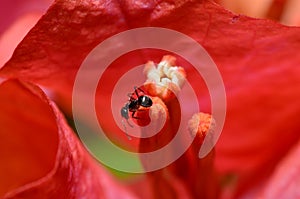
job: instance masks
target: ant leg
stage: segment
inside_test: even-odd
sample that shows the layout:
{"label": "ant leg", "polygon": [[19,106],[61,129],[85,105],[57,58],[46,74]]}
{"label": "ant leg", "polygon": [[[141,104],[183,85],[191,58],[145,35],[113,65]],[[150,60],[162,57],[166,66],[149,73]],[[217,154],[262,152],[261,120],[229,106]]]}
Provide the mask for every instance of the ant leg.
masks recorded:
{"label": "ant leg", "polygon": [[133,111],[132,114],[132,118],[137,119],[141,119],[138,117],[133,116],[135,115],[136,111]]}
{"label": "ant leg", "polygon": [[135,87],[135,93],[136,91],[137,90],[138,90],[144,93],[146,93],[140,88],[135,86],[134,89]]}
{"label": "ant leg", "polygon": [[142,89],[136,86],[134,86],[135,94],[136,92],[137,97],[139,97],[137,89],[138,90],[142,92],[145,93]]}
{"label": "ant leg", "polygon": [[[136,112],[135,110],[132,114],[132,118],[142,120],[145,118],[142,118],[134,116],[134,115]],[[144,110],[136,110],[139,111],[146,111]]]}
{"label": "ant leg", "polygon": [[129,123],[128,119],[126,120],[128,125],[132,128],[135,127],[133,125]]}
{"label": "ant leg", "polygon": [[137,91],[139,88],[135,86],[134,85],[134,90],[136,94],[137,97],[139,97],[139,95]]}
{"label": "ant leg", "polygon": [[[122,124],[124,128],[126,136],[127,136],[128,140],[131,140],[132,139],[127,132],[127,129],[123,119],[122,120]],[[127,119],[127,123],[132,127],[133,127],[128,121]]]}
{"label": "ant leg", "polygon": [[130,93],[127,94],[127,96],[128,96],[130,101],[136,100],[137,99],[133,97],[133,94],[135,93],[137,97],[137,98],[141,95],[138,94],[138,90],[144,93],[145,93],[142,89],[136,86],[134,86],[134,92]]}
{"label": "ant leg", "polygon": [[133,93],[128,93],[127,96],[129,97],[129,101],[132,101],[136,99],[133,97]]}

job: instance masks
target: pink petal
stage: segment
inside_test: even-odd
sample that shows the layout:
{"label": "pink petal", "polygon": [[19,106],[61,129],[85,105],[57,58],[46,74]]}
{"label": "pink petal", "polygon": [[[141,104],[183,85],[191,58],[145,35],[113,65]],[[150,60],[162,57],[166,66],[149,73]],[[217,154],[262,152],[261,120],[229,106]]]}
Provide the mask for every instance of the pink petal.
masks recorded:
{"label": "pink petal", "polygon": [[35,24],[42,15],[50,5],[52,1],[48,0],[29,0],[25,1],[19,0],[1,0],[0,14],[0,18],[6,20],[1,20],[0,27],[0,66],[4,65],[6,61],[8,61],[12,54],[14,50],[18,44]]}
{"label": "pink petal", "polygon": [[259,198],[267,199],[278,198],[284,198],[295,199],[300,197],[300,192],[299,188],[300,184],[300,163],[299,159],[300,155],[300,143],[298,142],[296,146],[292,148],[292,149],[283,159],[278,165],[275,170],[271,177],[267,182],[261,194],[258,195]]}

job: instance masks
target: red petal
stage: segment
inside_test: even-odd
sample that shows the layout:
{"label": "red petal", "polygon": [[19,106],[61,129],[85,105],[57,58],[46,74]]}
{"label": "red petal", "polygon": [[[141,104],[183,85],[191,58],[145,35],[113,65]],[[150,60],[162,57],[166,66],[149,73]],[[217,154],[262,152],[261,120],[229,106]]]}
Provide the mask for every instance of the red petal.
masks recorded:
{"label": "red petal", "polygon": [[[226,122],[221,138],[217,146],[217,163],[222,172],[239,173],[239,183],[244,183],[249,186],[254,180],[258,182],[267,176],[275,165],[286,153],[299,137],[298,131],[299,125],[296,119],[300,112],[299,92],[300,84],[298,77],[300,73],[300,69],[294,66],[299,65],[300,61],[299,56],[292,55],[299,50],[300,44],[299,35],[300,31],[296,28],[291,29],[279,26],[273,33],[269,32],[267,35],[267,29],[261,28],[253,35],[260,38],[253,41],[253,47],[249,46],[242,51],[238,51],[231,55],[231,59],[227,63],[219,64],[224,66],[221,69],[227,90],[227,105],[228,103]],[[265,37],[261,36],[257,36],[265,33]],[[251,25],[250,21],[244,24]],[[243,59],[236,57],[238,56],[244,57]],[[243,20],[247,18],[242,18],[238,20]],[[275,26],[275,24],[267,24]]]}
{"label": "red petal", "polygon": [[[79,66],[87,54],[95,45],[112,35],[125,29],[124,19],[118,4],[112,2],[108,4],[104,1],[67,1],[57,0],[50,8],[47,13],[30,32],[21,43],[16,50],[11,60],[6,65],[2,72],[8,76],[18,76],[30,80],[54,86],[63,85],[67,85],[70,90],[75,75]],[[55,78],[58,82],[53,82]]]}
{"label": "red petal", "polygon": [[34,88],[28,88],[27,86],[16,81],[11,81],[1,84],[0,88],[1,104],[0,102],[1,111],[0,115],[1,137],[0,141],[1,153],[1,162],[0,166],[1,178],[6,180],[1,180],[1,187],[0,195],[2,195],[8,191],[41,178],[51,171],[54,166],[57,150],[58,141],[57,128],[54,116],[49,106],[43,100],[44,97],[41,96],[41,91]]}
{"label": "red petal", "polygon": [[0,196],[6,194],[6,198],[96,198],[119,198],[120,194],[124,198],[135,198],[123,188],[115,182],[109,174],[103,169],[89,156],[65,121],[62,115],[53,102],[49,101],[40,89],[34,86],[14,80],[10,80],[0,85],[0,92],[1,100],[0,107],[1,111],[0,116],[1,135],[0,144],[1,157],[0,172],[1,177],[0,190]]}

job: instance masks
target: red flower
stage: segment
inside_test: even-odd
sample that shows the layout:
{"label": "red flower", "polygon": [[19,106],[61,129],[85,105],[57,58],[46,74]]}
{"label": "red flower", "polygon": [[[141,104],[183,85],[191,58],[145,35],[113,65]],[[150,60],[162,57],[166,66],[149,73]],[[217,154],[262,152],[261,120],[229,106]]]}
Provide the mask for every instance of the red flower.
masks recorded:
{"label": "red flower", "polygon": [[[32,198],[39,194],[47,197],[92,198],[117,198],[119,193],[129,198],[134,197],[133,192],[150,197],[200,197],[212,198],[212,191],[221,198],[241,196],[252,193],[257,197],[266,197],[289,196],[297,198],[297,187],[291,185],[300,183],[296,179],[298,171],[297,149],[284,159],[293,145],[297,147],[298,139],[299,92],[300,84],[298,80],[300,58],[297,54],[300,46],[299,28],[284,26],[271,21],[255,19],[230,13],[217,5],[206,1],[123,1],[119,3],[102,1],[82,1],[78,2],[57,0],[19,45],[11,58],[0,71],[0,75],[5,78],[19,78],[0,85],[1,99],[1,121],[2,150],[12,152],[3,154],[3,166],[11,172],[1,169],[6,180],[9,176],[15,177],[2,183],[1,196],[13,189],[18,189],[8,194],[14,196]],[[152,26],[172,29],[188,35],[204,46],[216,63],[222,75],[226,88],[228,108],[225,126],[215,151],[203,160],[194,157],[202,141],[200,136],[184,155],[168,167],[148,174],[141,184],[129,189],[112,179],[103,168],[95,163],[82,148],[56,107],[38,88],[24,82],[26,81],[45,86],[55,94],[54,99],[66,113],[71,113],[72,91],[75,76],[83,60],[94,47],[109,37],[126,30],[146,26]],[[100,80],[107,85],[104,93],[97,93],[97,97],[102,97],[97,105],[99,117],[112,115],[100,102],[109,100],[107,93],[111,92],[118,78],[133,65],[145,63],[150,60],[157,62],[166,52],[146,49],[129,53],[112,63],[108,72],[116,76]],[[130,142],[113,123],[113,119],[107,119],[104,124],[108,134],[114,141],[129,145],[140,142]],[[204,86],[199,83],[199,88],[204,89],[203,94],[199,99],[203,111],[210,112],[210,102]],[[197,129],[200,133],[211,118],[204,114],[199,114],[194,116],[204,123]],[[162,100],[169,112],[170,122],[177,109],[172,106],[177,102],[169,104]],[[188,67],[186,71],[188,80],[195,83],[199,81],[199,76],[191,76],[192,72]],[[157,145],[141,141],[138,150],[146,150]],[[179,58],[176,63],[184,68],[185,61]],[[21,146],[17,152],[8,150],[16,146]],[[278,183],[286,173],[283,183],[286,189]],[[49,140],[49,149],[41,144]],[[272,188],[275,184],[278,188],[273,196]],[[20,165],[21,169],[27,172],[20,172],[16,165]],[[24,163],[31,160],[32,164],[28,165]],[[152,192],[147,186],[154,188]],[[159,99],[154,104],[160,104]],[[42,137],[38,132],[44,132]],[[21,157],[27,157],[23,162]],[[213,165],[215,160],[216,172]],[[287,168],[294,168],[293,172]]]}

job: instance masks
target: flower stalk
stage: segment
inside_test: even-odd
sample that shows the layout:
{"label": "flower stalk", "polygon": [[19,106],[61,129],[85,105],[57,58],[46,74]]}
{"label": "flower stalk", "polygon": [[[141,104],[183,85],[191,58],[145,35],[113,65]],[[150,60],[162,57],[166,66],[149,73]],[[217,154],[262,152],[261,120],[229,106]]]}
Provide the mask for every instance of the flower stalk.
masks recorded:
{"label": "flower stalk", "polygon": [[[163,169],[147,173],[148,177],[152,183],[153,188],[154,198],[217,198],[217,179],[214,172],[214,151],[204,158],[199,160],[198,154],[206,135],[213,133],[212,129],[215,121],[212,119],[211,115],[202,113],[196,113],[190,120],[187,126],[186,132],[180,135],[180,141],[166,152],[160,154],[156,157],[149,159],[141,157],[142,163],[146,171],[155,165],[156,161],[162,161],[170,157],[175,157],[177,146],[181,145],[188,140],[194,138],[191,145],[185,153],[178,159]],[[144,90],[153,98],[153,106],[149,109],[151,121],[154,125],[149,129],[142,128],[141,134],[149,134],[149,131],[156,131],[161,129],[157,134],[150,138],[146,139],[140,139],[139,152],[143,153],[156,150],[166,146],[175,137],[179,127],[181,114],[179,102],[177,96],[186,80],[186,74],[183,68],[176,65],[176,57],[167,55],[163,57],[162,61],[156,65],[150,60],[145,66],[144,72],[147,76],[147,80],[144,85]],[[138,111],[138,113],[142,118],[146,111]],[[165,122],[162,128],[161,120]]]}

